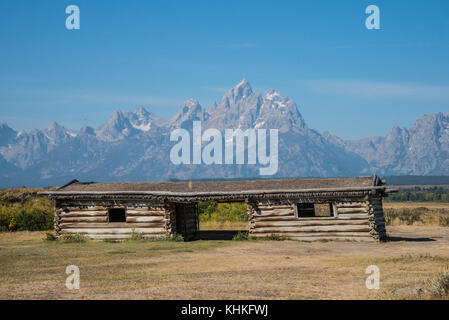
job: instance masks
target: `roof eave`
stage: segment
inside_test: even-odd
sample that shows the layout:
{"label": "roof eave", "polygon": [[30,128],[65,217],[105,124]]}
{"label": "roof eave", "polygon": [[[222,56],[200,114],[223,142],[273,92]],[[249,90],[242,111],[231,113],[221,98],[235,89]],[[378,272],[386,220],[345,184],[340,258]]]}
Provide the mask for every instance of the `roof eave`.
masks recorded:
{"label": "roof eave", "polygon": [[[283,194],[299,194],[315,193],[319,194],[334,193],[348,193],[352,192],[375,193],[382,193],[386,191],[386,188],[382,186],[373,186],[371,187],[359,187],[335,188],[296,189],[296,190],[289,189],[279,190],[249,190],[237,192],[236,191],[222,192],[182,192],[160,191],[56,191],[40,192],[39,195],[46,195],[53,198],[74,196],[78,197],[83,196],[91,197],[100,196],[111,196],[115,197],[124,196],[142,196],[191,197],[238,196],[246,197],[257,196]],[[391,190],[386,192],[395,192]]]}

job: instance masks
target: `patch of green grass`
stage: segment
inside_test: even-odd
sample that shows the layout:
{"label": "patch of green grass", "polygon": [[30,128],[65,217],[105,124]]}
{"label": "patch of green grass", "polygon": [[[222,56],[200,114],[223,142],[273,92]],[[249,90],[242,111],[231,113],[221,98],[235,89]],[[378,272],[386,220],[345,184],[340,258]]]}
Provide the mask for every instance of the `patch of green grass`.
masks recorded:
{"label": "patch of green grass", "polygon": [[231,239],[234,241],[247,241],[249,239],[248,234],[247,232],[238,232],[237,235],[236,235]]}
{"label": "patch of green grass", "polygon": [[288,240],[288,237],[282,235],[274,234],[269,234],[271,235],[266,235],[268,236],[257,238],[260,240],[277,241],[283,241]]}
{"label": "patch of green grass", "polygon": [[48,232],[47,231],[46,236],[44,240],[49,241],[57,241],[58,239],[56,235],[52,232]]}
{"label": "patch of green grass", "polygon": [[176,233],[161,237],[146,237],[141,233],[140,233],[133,231],[131,234],[130,238],[122,240],[122,241],[127,242],[131,241],[150,242],[184,242],[184,239],[182,235]]}
{"label": "patch of green grass", "polygon": [[135,253],[134,251],[130,251],[121,249],[120,250],[112,251],[108,252],[108,254],[122,254]]}
{"label": "patch of green grass", "polygon": [[119,243],[123,242],[123,240],[111,239],[104,239],[101,241],[108,243]]}

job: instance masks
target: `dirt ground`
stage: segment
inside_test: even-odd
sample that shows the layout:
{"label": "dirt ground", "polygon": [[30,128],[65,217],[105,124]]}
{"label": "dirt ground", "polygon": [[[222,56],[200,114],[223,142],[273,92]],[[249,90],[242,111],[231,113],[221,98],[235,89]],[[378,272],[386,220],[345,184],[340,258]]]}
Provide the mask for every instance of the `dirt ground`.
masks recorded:
{"label": "dirt ground", "polygon": [[[428,283],[439,271],[449,267],[449,228],[433,226],[399,226],[386,228],[392,240],[386,243],[329,242],[261,241],[200,240],[186,243],[162,241],[149,242],[133,241],[118,243],[91,241],[84,243],[64,243],[43,241],[44,232],[0,233],[0,299],[425,299],[432,298]],[[65,287],[66,275],[65,270],[68,265],[77,265],[80,270],[80,290],[69,290]],[[365,271],[369,265],[377,265],[380,271],[380,290],[367,289],[365,283],[368,276]]]}

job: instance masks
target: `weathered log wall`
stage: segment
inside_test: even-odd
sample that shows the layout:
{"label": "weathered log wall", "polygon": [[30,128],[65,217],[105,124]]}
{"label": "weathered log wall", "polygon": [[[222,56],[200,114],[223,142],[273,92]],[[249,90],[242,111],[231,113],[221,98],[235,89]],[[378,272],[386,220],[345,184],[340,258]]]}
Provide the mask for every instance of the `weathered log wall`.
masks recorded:
{"label": "weathered log wall", "polygon": [[296,204],[291,202],[266,202],[252,203],[248,204],[248,210],[250,217],[250,235],[254,237],[265,237],[274,234],[292,239],[310,241],[310,240],[331,239],[359,240],[370,241],[383,239],[386,235],[382,207],[381,199],[374,199],[374,200],[343,202],[333,202],[333,210],[336,210],[336,216],[326,217],[305,217],[297,218],[295,215],[295,208]]}
{"label": "weathered log wall", "polygon": [[84,205],[74,204],[65,204],[57,207],[55,215],[55,230],[58,235],[72,234],[79,233],[93,239],[119,239],[131,237],[133,233],[138,233],[145,237],[161,237],[170,233],[173,226],[173,215],[171,214],[174,210],[172,206],[165,204],[153,204],[144,206],[141,204],[138,206],[122,206],[118,203],[113,207],[126,209],[126,222],[109,222],[108,211],[109,206]]}
{"label": "weathered log wall", "polygon": [[[160,237],[175,233],[181,234],[187,241],[194,238],[198,230],[197,203],[156,203],[123,201],[123,203],[94,201],[55,202],[55,230],[58,235],[81,233],[93,239],[117,239],[128,238],[135,232],[139,233],[146,237]],[[254,237],[264,237],[274,234],[297,240],[339,239],[372,241],[386,239],[385,221],[382,208],[382,197],[346,202],[338,201],[332,202],[335,216],[325,217],[305,217],[297,218],[295,214],[296,202],[291,200],[270,200],[255,202],[248,202],[248,211],[250,218],[250,235]],[[107,210],[112,207],[126,208],[126,222],[109,222]],[[304,200],[298,199],[298,203]]]}

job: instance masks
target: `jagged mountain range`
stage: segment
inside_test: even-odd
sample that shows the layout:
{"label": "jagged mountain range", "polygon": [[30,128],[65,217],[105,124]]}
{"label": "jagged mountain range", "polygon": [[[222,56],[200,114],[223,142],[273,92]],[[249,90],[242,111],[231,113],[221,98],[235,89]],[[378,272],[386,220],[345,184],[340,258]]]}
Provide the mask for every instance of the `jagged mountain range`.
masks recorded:
{"label": "jagged mountain range", "polygon": [[17,132],[4,123],[0,125],[0,187],[15,186],[45,186],[62,184],[74,178],[87,181],[157,181],[175,179],[252,178],[259,177],[258,165],[173,165],[169,159],[170,150],[174,143],[170,138],[170,132],[177,127],[191,130],[193,121],[201,120],[203,129],[215,128],[221,131],[228,129],[266,128],[279,130],[279,162],[277,174],[270,177],[324,177],[369,175],[375,172],[382,175],[449,175],[449,112],[421,116],[411,129],[394,127],[386,137],[373,137],[355,141],[345,141],[327,132],[321,134],[307,125],[299,111],[295,102],[275,90],[264,94],[254,92],[245,78],[208,109],[203,108],[196,99],[188,99],[171,119],[160,118],[140,107],[133,111],[122,112],[116,109],[107,122],[97,128],[84,127],[78,131],[67,129],[55,123],[45,129],[26,132]]}

